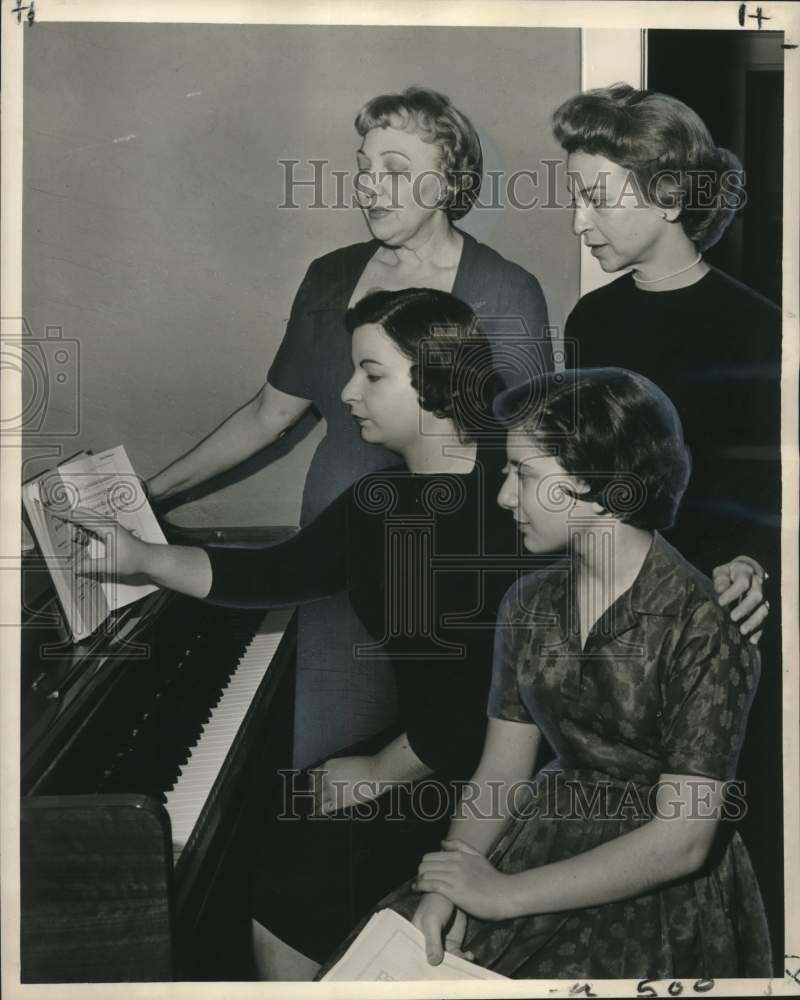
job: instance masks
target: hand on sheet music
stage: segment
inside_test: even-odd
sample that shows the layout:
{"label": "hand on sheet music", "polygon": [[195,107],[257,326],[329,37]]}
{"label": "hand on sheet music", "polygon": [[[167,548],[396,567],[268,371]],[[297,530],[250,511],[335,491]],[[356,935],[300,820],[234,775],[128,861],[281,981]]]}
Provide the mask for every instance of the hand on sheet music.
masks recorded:
{"label": "hand on sheet music", "polygon": [[312,772],[314,778],[313,785],[315,801],[315,813],[329,814],[348,807],[369,801],[377,797],[384,789],[379,783],[373,758],[369,756],[349,756],[329,759]]}
{"label": "hand on sheet music", "polygon": [[141,576],[145,571],[148,545],[118,523],[114,518],[101,515],[92,510],[77,508],[67,513],[48,511],[55,517],[70,524],[74,529],[73,547],[74,551],[74,570],[77,575],[98,578],[125,578]]}
{"label": "hand on sheet music", "polygon": [[413,917],[413,925],[424,934],[428,961],[432,965],[439,965],[443,960],[445,951],[470,961],[474,959],[472,952],[462,950],[467,920],[466,914],[461,910],[456,908],[450,900],[438,893],[425,892]]}
{"label": "hand on sheet music", "polygon": [[508,910],[509,876],[497,870],[487,858],[462,841],[454,839],[442,841],[443,851],[427,853],[420,863],[414,886],[418,890],[441,894],[467,913],[484,920],[502,920],[512,915]]}
{"label": "hand on sheet music", "polygon": [[769,576],[757,561],[747,556],[739,556],[730,562],[714,568],[713,573],[714,588],[719,597],[719,604],[724,607],[732,605],[730,616],[733,621],[739,624],[742,634],[748,636],[751,643],[757,644],[763,631],[763,625],[769,615],[770,605],[764,597],[764,582]]}

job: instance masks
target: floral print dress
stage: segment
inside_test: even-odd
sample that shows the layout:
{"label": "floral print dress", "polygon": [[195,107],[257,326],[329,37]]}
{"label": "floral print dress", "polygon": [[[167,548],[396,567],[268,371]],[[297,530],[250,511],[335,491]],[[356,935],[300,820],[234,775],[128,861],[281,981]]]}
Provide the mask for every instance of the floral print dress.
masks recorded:
{"label": "floral print dress", "polygon": [[[710,582],[657,534],[635,583],[597,620],[582,650],[569,562],[523,579],[506,595],[498,617],[489,717],[537,725],[558,757],[525,786],[515,802],[515,814],[488,857],[500,871],[514,873],[570,858],[620,836],[651,820],[659,774],[695,775],[699,814],[710,778],[727,782],[735,778],[736,763],[759,673],[758,654],[717,605]],[[744,843],[724,817],[702,870],[635,898],[576,910],[497,921],[469,919],[464,945],[480,964],[512,978],[714,978],[771,975],[770,945],[762,901]],[[383,901],[411,919],[420,897],[406,886]],[[725,808],[731,820],[743,809],[742,789],[730,786]]]}

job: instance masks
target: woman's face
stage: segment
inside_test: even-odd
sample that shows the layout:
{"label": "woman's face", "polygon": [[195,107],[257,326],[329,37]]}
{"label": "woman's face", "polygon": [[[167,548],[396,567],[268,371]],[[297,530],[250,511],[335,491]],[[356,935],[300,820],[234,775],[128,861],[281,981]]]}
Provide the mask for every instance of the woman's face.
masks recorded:
{"label": "woman's face", "polygon": [[381,445],[402,454],[408,446],[418,440],[421,432],[421,412],[416,391],[411,384],[411,361],[402,354],[380,325],[367,323],[355,329],[352,339],[353,375],[342,391],[341,397],[360,427],[362,440]]}
{"label": "woman's face", "polygon": [[356,179],[356,194],[372,236],[391,246],[411,246],[424,241],[435,217],[443,211],[439,206],[445,190],[445,183],[440,164],[440,151],[434,143],[426,142],[416,133],[388,127],[370,129],[356,154],[359,172]]}
{"label": "woman's face", "polygon": [[563,491],[564,486],[577,493],[583,492],[585,487],[579,480],[568,474],[546,448],[527,438],[521,432],[511,430],[507,440],[507,463],[504,469],[505,479],[498,496],[498,505],[511,512],[522,533],[525,548],[532,553],[554,552],[566,548],[570,540],[569,527],[577,525],[576,514],[594,516],[594,506],[590,503],[576,500]]}
{"label": "woman's face", "polygon": [[645,264],[657,259],[665,249],[672,223],[665,221],[663,208],[647,203],[638,190],[632,172],[602,156],[578,151],[569,155],[567,161],[567,180],[574,207],[573,229],[576,235],[581,236],[605,272],[615,272],[623,268]]}

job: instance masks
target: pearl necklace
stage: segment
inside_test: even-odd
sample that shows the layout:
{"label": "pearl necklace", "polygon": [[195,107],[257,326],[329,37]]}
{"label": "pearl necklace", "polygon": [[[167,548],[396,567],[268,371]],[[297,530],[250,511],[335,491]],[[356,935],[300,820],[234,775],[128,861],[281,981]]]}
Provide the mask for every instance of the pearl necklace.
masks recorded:
{"label": "pearl necklace", "polygon": [[684,273],[696,266],[702,259],[702,254],[698,253],[697,257],[688,265],[674,272],[655,279],[647,279],[637,278],[634,273],[633,280],[638,284],[648,284],[659,283]]}

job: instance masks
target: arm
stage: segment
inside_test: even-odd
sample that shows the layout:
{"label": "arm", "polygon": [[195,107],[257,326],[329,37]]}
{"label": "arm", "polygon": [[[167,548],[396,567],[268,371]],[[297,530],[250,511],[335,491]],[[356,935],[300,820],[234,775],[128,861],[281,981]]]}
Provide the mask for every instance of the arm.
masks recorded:
{"label": "arm", "polygon": [[319,778],[315,786],[315,791],[318,811],[327,814],[374,798],[384,793],[395,782],[406,782],[419,780],[433,773],[432,769],[418,758],[410,746],[407,735],[403,733],[372,756],[351,756],[331,758],[324,762],[318,770]]}
{"label": "arm", "polygon": [[233,467],[275,441],[306,412],[313,397],[310,369],[315,363],[315,331],[312,314],[320,292],[320,278],[318,262],[312,262],[295,296],[285,334],[270,368],[267,380],[258,394],[233,414],[196,447],[156,475],[149,483],[149,490],[154,497],[164,499],[179,491],[183,491]]}
{"label": "arm", "polygon": [[349,549],[351,534],[352,491],[347,489],[309,525],[283,543],[263,548],[209,547],[200,548],[143,542],[111,519],[100,521],[93,512],[79,510],[71,513],[68,518],[103,543],[103,553],[93,559],[84,554],[77,568],[82,575],[122,579],[137,583],[149,583],[218,604],[237,607],[276,607],[308,602],[349,588]]}
{"label": "arm", "polygon": [[476,917],[493,920],[587,908],[641,895],[667,882],[693,874],[703,865],[713,840],[722,803],[721,783],[710,779],[703,784],[703,816],[699,816],[690,776],[661,774],[655,818],[638,828],[574,857],[514,874],[499,873],[484,857],[463,851],[458,843],[444,841],[452,849],[424,856],[416,886],[421,889],[437,892]]}
{"label": "arm", "polygon": [[[459,845],[459,856],[476,857],[488,865],[485,855],[502,832],[512,812],[511,788],[531,777],[540,740],[539,730],[535,725],[494,719],[489,720],[484,750],[477,770],[462,796],[459,812],[450,825],[446,843]],[[425,934],[427,956],[431,964],[439,965],[443,958],[443,939],[448,951],[459,952],[466,924],[455,910],[455,901],[450,893],[441,891],[424,877],[418,878],[415,887],[424,893],[413,918],[413,924]],[[427,855],[420,866],[420,876],[426,863]]]}
{"label": "arm", "polygon": [[[714,837],[722,801],[722,783],[733,776],[758,675],[758,656],[709,599],[695,609],[683,628],[676,650],[660,675],[662,714],[660,725],[662,771],[654,817],[642,826],[578,856],[513,875],[497,872],[486,859],[462,852],[460,843],[444,842],[450,850],[426,855],[420,870],[419,887],[438,892],[476,916],[492,919],[589,907],[642,894],[662,884],[692,874],[704,863]],[[700,796],[694,776],[703,776]]]}
{"label": "arm", "polygon": [[266,382],[256,396],[230,416],[200,443],[149,480],[148,489],[151,497],[162,500],[189,489],[239,464],[263,448],[275,442],[304,414],[311,404],[310,400],[287,394]]}

